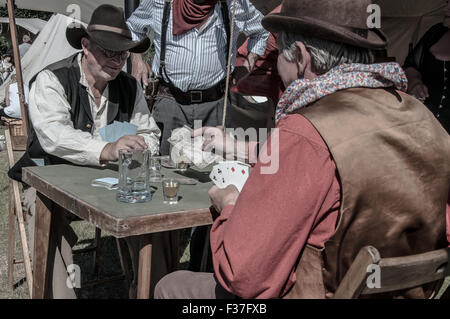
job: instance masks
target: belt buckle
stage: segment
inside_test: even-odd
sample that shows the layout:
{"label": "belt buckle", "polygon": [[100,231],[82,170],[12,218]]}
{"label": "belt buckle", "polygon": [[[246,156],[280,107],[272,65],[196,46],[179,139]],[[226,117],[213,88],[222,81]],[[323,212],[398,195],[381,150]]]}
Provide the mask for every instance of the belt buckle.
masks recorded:
{"label": "belt buckle", "polygon": [[202,91],[191,91],[190,93],[191,103],[201,103],[203,99],[202,95]]}

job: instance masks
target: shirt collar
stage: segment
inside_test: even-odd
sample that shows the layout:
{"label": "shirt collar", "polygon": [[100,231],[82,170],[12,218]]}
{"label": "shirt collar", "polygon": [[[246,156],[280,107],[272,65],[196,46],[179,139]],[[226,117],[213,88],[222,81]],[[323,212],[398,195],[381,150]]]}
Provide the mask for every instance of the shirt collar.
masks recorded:
{"label": "shirt collar", "polygon": [[[80,72],[80,79],[79,83],[86,88],[87,88],[89,93],[91,92],[86,76],[86,75],[82,67],[82,62],[83,52],[80,52],[77,57],[77,61],[79,66]],[[109,93],[109,82],[102,94],[102,96],[108,99]]]}

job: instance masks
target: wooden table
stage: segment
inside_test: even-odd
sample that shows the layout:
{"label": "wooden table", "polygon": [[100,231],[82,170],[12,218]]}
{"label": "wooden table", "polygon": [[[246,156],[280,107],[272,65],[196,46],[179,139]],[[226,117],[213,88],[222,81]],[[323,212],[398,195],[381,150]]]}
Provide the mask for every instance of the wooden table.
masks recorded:
{"label": "wooden table", "polygon": [[57,212],[56,204],[117,238],[141,235],[145,235],[140,248],[137,298],[149,298],[150,294],[151,258],[151,233],[173,230],[211,224],[212,218],[209,210],[210,202],[207,192],[213,184],[208,177],[208,173],[189,169],[185,174],[163,168],[162,172],[165,177],[194,177],[201,181],[196,185],[181,185],[178,195],[182,197],[177,205],[168,205],[163,203],[163,197],[160,183],[151,183],[157,188],[153,195],[153,199],[146,203],[127,204],[118,202],[115,198],[116,192],[104,188],[90,186],[93,179],[105,177],[118,177],[116,168],[96,168],[66,165],[23,168],[23,181],[37,190],[35,226],[35,240],[33,270],[33,298],[45,298],[47,289],[44,285],[49,274],[48,256],[52,214]]}

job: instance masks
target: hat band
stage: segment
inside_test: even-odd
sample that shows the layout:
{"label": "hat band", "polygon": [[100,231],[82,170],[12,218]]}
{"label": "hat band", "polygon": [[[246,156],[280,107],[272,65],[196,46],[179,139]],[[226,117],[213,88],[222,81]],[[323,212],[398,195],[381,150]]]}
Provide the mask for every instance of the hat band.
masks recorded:
{"label": "hat band", "polygon": [[109,26],[105,25],[99,25],[93,24],[95,25],[89,25],[87,29],[89,31],[105,31],[114,33],[126,36],[127,38],[132,39],[131,31],[123,29]]}

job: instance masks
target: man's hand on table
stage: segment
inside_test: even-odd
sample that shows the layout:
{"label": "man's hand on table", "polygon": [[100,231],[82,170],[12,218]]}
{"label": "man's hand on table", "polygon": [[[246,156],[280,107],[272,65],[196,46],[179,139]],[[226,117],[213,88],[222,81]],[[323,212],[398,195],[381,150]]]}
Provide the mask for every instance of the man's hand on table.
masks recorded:
{"label": "man's hand on table", "polygon": [[125,135],[115,142],[113,143],[108,143],[103,149],[100,156],[100,162],[117,161],[119,154],[119,150],[123,149],[124,150],[143,150],[147,149],[147,145],[144,138],[142,136],[134,135]]}
{"label": "man's hand on table", "polygon": [[234,205],[236,202],[239,195],[238,189],[234,185],[230,185],[225,188],[221,189],[217,186],[213,186],[209,191],[208,194],[210,197],[211,202],[218,213],[222,212],[223,208],[229,205]]}

